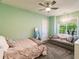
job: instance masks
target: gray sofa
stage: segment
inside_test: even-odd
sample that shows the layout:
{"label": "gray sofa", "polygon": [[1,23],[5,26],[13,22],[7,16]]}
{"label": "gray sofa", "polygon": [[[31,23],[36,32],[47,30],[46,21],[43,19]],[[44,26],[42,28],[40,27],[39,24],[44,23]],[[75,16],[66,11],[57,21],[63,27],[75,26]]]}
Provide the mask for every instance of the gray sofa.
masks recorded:
{"label": "gray sofa", "polygon": [[[61,36],[61,35],[59,36],[58,35],[54,35],[49,37],[49,40],[48,40],[50,43],[57,45],[61,47],[65,48],[71,51],[74,51],[74,42],[71,42],[72,41],[72,37],[71,36],[66,37],[66,35],[65,36]],[[60,36],[61,36],[61,37]]]}

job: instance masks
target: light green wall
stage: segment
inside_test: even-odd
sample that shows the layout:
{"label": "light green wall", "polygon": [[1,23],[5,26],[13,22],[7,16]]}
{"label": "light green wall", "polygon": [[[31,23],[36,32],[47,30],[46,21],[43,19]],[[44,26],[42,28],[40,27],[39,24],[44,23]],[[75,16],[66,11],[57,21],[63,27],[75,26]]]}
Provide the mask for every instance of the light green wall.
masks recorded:
{"label": "light green wall", "polygon": [[9,38],[17,39],[20,38],[27,36],[26,37],[32,36],[32,34],[34,27],[39,27],[41,25],[42,21],[43,20],[47,20],[47,17],[39,14],[24,10],[23,10],[19,8],[14,7],[4,4],[0,4],[0,35],[3,35]]}
{"label": "light green wall", "polygon": [[[23,10],[19,8],[14,7],[4,4],[0,4],[0,35],[3,35],[10,38],[16,39],[26,37],[24,36],[28,37],[32,36],[32,34],[34,27],[39,27],[41,25],[42,21],[42,20],[46,20],[49,19],[49,25],[48,28],[49,26],[48,30],[49,28],[48,34],[50,35],[54,34],[54,16],[47,17],[39,14],[35,13],[25,10]],[[78,16],[79,18],[79,11],[78,11],[76,12],[75,12],[67,14],[66,15],[72,15],[74,17]],[[60,15],[61,16],[56,16],[56,19],[59,20],[60,18],[61,17],[65,15]]]}
{"label": "light green wall", "polygon": [[57,19],[59,19],[63,17],[64,16],[70,16],[75,17],[79,17],[79,11],[74,12],[70,13],[57,16]]}
{"label": "light green wall", "polygon": [[50,36],[50,35],[54,34],[54,16],[50,16],[49,19],[49,31],[48,35]]}
{"label": "light green wall", "polygon": [[75,11],[77,12],[73,12],[66,15],[72,15],[70,16],[77,17],[78,16],[79,18],[79,11]]}

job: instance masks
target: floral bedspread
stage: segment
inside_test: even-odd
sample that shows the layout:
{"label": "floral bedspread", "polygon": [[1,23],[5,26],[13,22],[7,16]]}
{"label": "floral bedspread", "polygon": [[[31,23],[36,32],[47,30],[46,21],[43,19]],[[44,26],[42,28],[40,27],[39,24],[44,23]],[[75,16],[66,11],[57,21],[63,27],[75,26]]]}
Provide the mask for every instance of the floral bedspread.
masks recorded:
{"label": "floral bedspread", "polygon": [[[34,45],[36,46],[33,45],[29,47],[23,47],[25,46],[22,47],[21,48],[24,48],[22,49],[19,48],[21,47],[17,47],[11,48],[10,48],[6,51],[4,55],[4,59],[35,59],[35,58],[40,56],[42,53],[42,55],[46,55],[47,53],[47,47],[46,46],[41,44],[42,45],[37,46],[39,45]],[[29,42],[32,41],[31,39]],[[24,45],[26,46],[28,45]],[[24,42],[25,42],[25,41],[24,40]],[[33,41],[33,43],[34,43],[34,42]],[[31,44],[32,44],[32,43],[31,42]]]}

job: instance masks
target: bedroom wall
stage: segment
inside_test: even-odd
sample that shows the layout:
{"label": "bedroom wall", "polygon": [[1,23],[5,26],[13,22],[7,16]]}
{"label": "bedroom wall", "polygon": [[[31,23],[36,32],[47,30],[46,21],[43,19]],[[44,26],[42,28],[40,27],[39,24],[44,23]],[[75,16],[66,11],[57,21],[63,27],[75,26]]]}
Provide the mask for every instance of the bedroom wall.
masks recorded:
{"label": "bedroom wall", "polygon": [[49,19],[45,16],[35,13],[25,10],[22,10],[22,9],[11,6],[5,4],[1,4],[0,2],[0,35],[3,35],[9,38],[14,39],[19,39],[28,37],[32,36],[32,33],[35,27],[38,27],[43,26],[41,24],[43,20],[47,20]]}
{"label": "bedroom wall", "polygon": [[49,19],[49,30],[48,34],[49,36],[53,34],[54,34],[54,16],[50,16]]}

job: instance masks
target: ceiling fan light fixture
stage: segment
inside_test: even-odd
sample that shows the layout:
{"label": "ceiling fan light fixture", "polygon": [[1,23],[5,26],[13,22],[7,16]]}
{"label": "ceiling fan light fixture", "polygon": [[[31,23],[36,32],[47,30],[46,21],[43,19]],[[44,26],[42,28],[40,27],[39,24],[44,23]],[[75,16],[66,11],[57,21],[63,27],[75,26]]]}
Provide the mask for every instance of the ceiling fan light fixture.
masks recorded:
{"label": "ceiling fan light fixture", "polygon": [[51,8],[48,7],[44,10],[48,12],[51,11]]}

